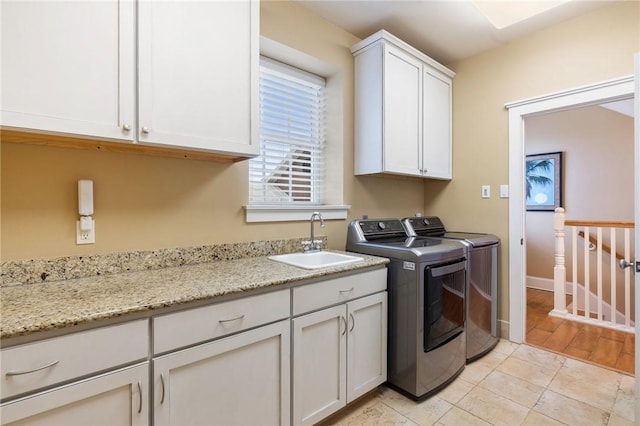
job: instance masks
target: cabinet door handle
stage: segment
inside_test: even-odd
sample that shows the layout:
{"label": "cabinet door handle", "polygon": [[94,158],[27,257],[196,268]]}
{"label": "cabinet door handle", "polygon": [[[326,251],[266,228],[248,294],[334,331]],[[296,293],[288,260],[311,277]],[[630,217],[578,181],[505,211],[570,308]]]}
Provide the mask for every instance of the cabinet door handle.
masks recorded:
{"label": "cabinet door handle", "polygon": [[122,130],[126,132],[130,131],[131,130],[131,126],[128,124],[123,124],[122,126]]}
{"label": "cabinet door handle", "polygon": [[350,329],[349,330],[350,333],[354,331],[353,330],[355,326],[355,319],[353,314],[351,313],[349,314],[350,318],[352,324]]}
{"label": "cabinet door handle", "polygon": [[233,318],[221,320],[218,320],[219,323],[223,323],[240,320],[244,318],[245,316],[246,315],[242,314],[238,316]]}
{"label": "cabinet door handle", "polygon": [[146,134],[150,133],[150,128],[145,126],[141,128],[141,133]]}
{"label": "cabinet door handle", "polygon": [[344,329],[341,333],[341,335],[345,335],[346,332],[348,327],[347,324],[347,322],[344,316],[340,316],[340,318],[342,321],[344,325]]}
{"label": "cabinet door handle", "polygon": [[161,398],[160,404],[164,404],[163,403],[165,399],[165,384],[163,375],[161,372],[160,377],[162,387]]}
{"label": "cabinet door handle", "polygon": [[353,292],[354,288],[353,287],[347,290],[339,290],[339,293],[348,293]]}
{"label": "cabinet door handle", "polygon": [[10,371],[5,374],[7,376],[15,376],[28,374],[42,370],[52,367],[58,364],[60,360],[56,360],[45,365],[28,370],[20,371]]}
{"label": "cabinet door handle", "polygon": [[143,399],[142,396],[142,388],[141,383],[139,380],[137,383],[139,394],[139,403],[138,414],[140,414],[142,410]]}

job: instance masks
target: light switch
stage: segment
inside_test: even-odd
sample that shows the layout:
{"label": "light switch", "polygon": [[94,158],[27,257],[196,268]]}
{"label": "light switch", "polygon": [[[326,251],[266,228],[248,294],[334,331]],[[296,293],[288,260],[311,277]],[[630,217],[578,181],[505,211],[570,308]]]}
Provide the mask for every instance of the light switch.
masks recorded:
{"label": "light switch", "polygon": [[509,196],[509,186],[505,184],[501,185],[500,186],[500,198],[508,198]]}
{"label": "light switch", "polygon": [[482,198],[490,198],[490,185],[482,185],[481,194]]}

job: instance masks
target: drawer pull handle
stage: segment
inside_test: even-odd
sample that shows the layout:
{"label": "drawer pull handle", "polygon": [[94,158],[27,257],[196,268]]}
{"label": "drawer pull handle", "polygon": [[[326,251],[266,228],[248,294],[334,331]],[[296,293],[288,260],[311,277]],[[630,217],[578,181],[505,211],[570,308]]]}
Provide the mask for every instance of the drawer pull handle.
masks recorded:
{"label": "drawer pull handle", "polygon": [[236,317],[230,319],[218,320],[219,323],[223,323],[235,321],[243,319],[246,316],[243,314]]}
{"label": "drawer pull handle", "polygon": [[28,370],[22,371],[10,371],[6,373],[6,376],[15,376],[28,374],[42,370],[52,367],[58,364],[60,360],[56,360],[56,361],[51,362],[43,366]]}
{"label": "drawer pull handle", "polygon": [[141,413],[142,409],[143,398],[142,397],[142,388],[141,383],[139,380],[137,383],[139,395],[139,407],[137,412],[140,413]]}
{"label": "drawer pull handle", "polygon": [[353,314],[351,312],[350,315],[350,319],[352,323],[351,328],[349,330],[350,333],[354,331],[353,330],[355,326],[355,319]]}
{"label": "drawer pull handle", "polygon": [[347,290],[339,290],[339,293],[348,293],[353,292],[354,288],[353,287]]}
{"label": "drawer pull handle", "polygon": [[160,404],[163,404],[165,397],[165,384],[163,374],[160,374],[160,378],[162,387],[161,399]]}

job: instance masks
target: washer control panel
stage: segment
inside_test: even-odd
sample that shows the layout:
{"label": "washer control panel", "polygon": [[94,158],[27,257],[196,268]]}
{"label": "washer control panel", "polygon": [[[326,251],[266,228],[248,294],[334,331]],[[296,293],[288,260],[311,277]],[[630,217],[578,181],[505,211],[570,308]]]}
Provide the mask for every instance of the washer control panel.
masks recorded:
{"label": "washer control panel", "polygon": [[403,221],[407,226],[407,230],[409,234],[426,235],[430,234],[433,235],[445,232],[444,226],[441,220],[436,216],[430,216],[426,217],[411,217],[403,219]]}
{"label": "washer control panel", "polygon": [[402,235],[406,235],[404,228],[400,220],[396,219],[375,219],[371,220],[361,220],[357,222],[364,235],[367,237],[379,235],[391,235],[395,234]]}

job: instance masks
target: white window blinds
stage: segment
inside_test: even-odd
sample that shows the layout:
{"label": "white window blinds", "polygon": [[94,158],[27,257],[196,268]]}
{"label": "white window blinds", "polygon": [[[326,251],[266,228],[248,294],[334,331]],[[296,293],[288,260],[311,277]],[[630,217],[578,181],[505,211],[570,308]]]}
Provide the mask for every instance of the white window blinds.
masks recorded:
{"label": "white window blinds", "polygon": [[325,80],[319,77],[266,58],[262,57],[260,67],[259,111],[260,156],[249,160],[249,203],[278,205],[323,204],[323,177],[324,113]]}

